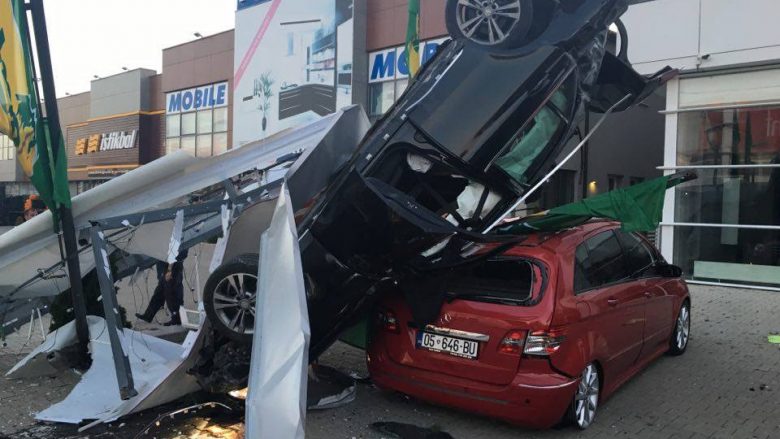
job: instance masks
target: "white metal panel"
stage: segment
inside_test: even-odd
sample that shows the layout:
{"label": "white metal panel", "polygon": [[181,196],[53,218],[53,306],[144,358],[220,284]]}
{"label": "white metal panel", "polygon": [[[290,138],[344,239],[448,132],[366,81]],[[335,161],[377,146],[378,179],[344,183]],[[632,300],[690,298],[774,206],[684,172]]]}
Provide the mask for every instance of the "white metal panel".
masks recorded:
{"label": "white metal panel", "polygon": [[684,79],[680,82],[679,108],[715,105],[751,103],[780,100],[780,68],[757,71],[727,74],[714,74],[709,76]]}
{"label": "white metal panel", "polygon": [[780,60],[780,45],[776,45],[760,48],[746,49],[742,50],[716,53],[708,53],[702,50],[702,55],[709,55],[709,58],[701,60],[701,67],[707,69],[760,63],[765,64],[769,61]]}
{"label": "white metal panel", "polygon": [[307,393],[307,373],[309,358],[310,327],[299,244],[289,192],[285,183],[280,193],[270,227],[261,237],[255,324],[246,405],[246,438],[279,438],[304,439]]}
{"label": "white metal panel", "polygon": [[[678,113],[670,113],[666,115],[664,158],[664,166],[672,166],[676,165],[677,146],[677,135]],[[660,249],[662,254],[667,261],[673,262],[674,229],[670,226],[665,226],[661,225]],[[677,110],[679,102],[679,90],[680,82],[679,78],[674,78],[667,83],[667,110]],[[665,198],[662,217],[664,222],[674,222],[674,208],[676,200],[676,190],[668,191]],[[666,171],[666,175],[672,174],[672,171]]]}
{"label": "white metal panel", "polygon": [[697,56],[688,56],[690,57],[679,58],[671,60],[670,59],[666,59],[658,61],[645,62],[641,63],[633,63],[632,66],[638,73],[645,75],[651,75],[668,66],[675,68],[681,71],[681,72],[694,71],[698,68],[698,60]]}
{"label": "white metal panel", "polygon": [[633,64],[664,60],[671,60],[689,57],[696,58],[699,52],[699,0],[657,0],[631,6],[621,19],[626,26],[629,36],[628,57]]}
{"label": "white metal panel", "polygon": [[701,2],[701,54],[728,52],[772,46],[780,46],[780,26],[778,26],[778,17],[780,17],[780,2],[776,0],[706,0]]}
{"label": "white metal panel", "polygon": [[[365,117],[359,106],[352,106],[308,124],[293,128],[214,157],[197,159],[181,152],[165,156],[73,198],[73,211],[76,228],[80,231],[88,229],[90,220],[126,215],[183,202],[187,194],[221,182],[228,178],[256,168],[261,168],[273,163],[278,157],[300,149],[313,149],[333,128],[364,130],[364,125],[354,125],[355,117]],[[55,295],[68,288],[68,278],[60,275],[45,281],[38,280],[38,270],[46,270],[61,261],[56,235],[52,232],[51,213],[47,211],[0,236],[0,297],[5,298],[12,294],[14,299]],[[80,258],[82,275],[94,269],[94,259],[86,256]],[[19,291],[15,290],[32,278],[37,280]]]}

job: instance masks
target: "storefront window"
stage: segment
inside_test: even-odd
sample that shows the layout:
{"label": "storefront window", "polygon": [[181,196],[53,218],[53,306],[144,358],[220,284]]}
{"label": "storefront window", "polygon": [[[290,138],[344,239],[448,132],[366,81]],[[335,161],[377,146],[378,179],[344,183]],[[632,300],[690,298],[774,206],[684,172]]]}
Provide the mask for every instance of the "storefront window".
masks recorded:
{"label": "storefront window", "polygon": [[396,81],[389,81],[385,82],[370,84],[369,89],[369,116],[380,116],[390,109],[396,98]]}
{"label": "storefront window", "polygon": [[185,136],[181,138],[181,142],[180,146],[182,150],[194,156],[196,155],[196,136]]}
{"label": "storefront window", "polygon": [[169,154],[176,151],[180,149],[181,146],[180,137],[173,137],[175,138],[170,138],[166,139],[166,153]]}
{"label": "storefront window", "polygon": [[197,131],[200,135],[200,133],[212,133],[213,119],[212,109],[207,110],[202,110],[197,112]]}
{"label": "storefront window", "polygon": [[780,168],[735,168],[730,169],[697,169],[698,179],[676,187],[675,221],[682,223],[731,224],[752,225],[771,225],[780,226]]}
{"label": "storefront window", "polygon": [[674,263],[682,267],[686,276],[694,280],[780,286],[780,173],[780,107],[725,109],[678,113],[677,165],[683,169],[695,170],[699,178],[679,186],[675,190],[674,227]]}
{"label": "storefront window", "polygon": [[689,279],[730,283],[746,283],[762,285],[780,285],[780,231],[740,228],[677,226],[674,235],[674,263],[681,267],[684,273]]}
{"label": "storefront window", "polygon": [[212,155],[212,149],[211,151],[212,143],[212,134],[207,134],[205,135],[198,135],[196,140],[197,148],[197,157],[208,157]]}
{"label": "storefront window", "polygon": [[228,129],[228,110],[226,106],[221,108],[217,108],[213,110],[214,119],[213,124],[213,128],[214,132],[226,132]]}
{"label": "storefront window", "polygon": [[193,113],[185,113],[181,115],[181,135],[190,135],[196,133],[196,113],[192,112]]}
{"label": "storefront window", "polygon": [[199,157],[208,157],[226,151],[228,146],[228,107],[222,107],[192,112],[166,116],[166,148],[167,154],[180,149]]}
{"label": "storefront window", "polygon": [[213,137],[213,155],[219,155],[227,150],[227,133],[216,133]]}
{"label": "storefront window", "polygon": [[402,79],[395,81],[395,96],[394,100],[397,101],[406,89],[408,86],[408,79]]}
{"label": "storefront window", "polygon": [[178,114],[174,114],[166,116],[166,137],[170,138],[173,137],[180,137],[181,120],[181,116]]}
{"label": "storefront window", "polygon": [[780,163],[780,107],[771,107],[767,108],[713,110],[700,112],[685,112],[679,114],[677,165],[740,165],[751,164],[755,165]]}

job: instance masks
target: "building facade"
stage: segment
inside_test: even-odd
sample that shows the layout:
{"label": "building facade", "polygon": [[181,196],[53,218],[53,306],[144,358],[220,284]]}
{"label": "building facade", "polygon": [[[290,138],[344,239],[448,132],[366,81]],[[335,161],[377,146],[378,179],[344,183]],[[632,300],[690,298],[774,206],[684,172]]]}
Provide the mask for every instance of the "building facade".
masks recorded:
{"label": "building facade", "polygon": [[136,168],[159,157],[163,149],[162,129],[164,112],[161,90],[161,77],[155,71],[146,69],[135,69],[108,77],[93,80],[89,92],[62,98],[57,100],[68,159],[68,176],[71,183],[71,191],[74,195]]}
{"label": "building facade", "polygon": [[663,115],[665,120],[664,159],[660,169],[668,174],[684,170],[697,171],[699,179],[682,185],[667,195],[660,239],[664,257],[683,268],[685,274],[692,282],[740,285],[780,290],[780,30],[774,20],[780,13],[780,3],[773,0],[655,0],[631,6],[624,19],[629,32],[630,46],[629,57],[636,68],[647,73],[669,64],[681,70],[681,76],[669,83]]}
{"label": "building facade", "polygon": [[198,157],[208,157],[226,151],[232,144],[232,131],[233,63],[234,51],[233,47],[234,31],[230,30],[164,49],[163,54],[162,92],[165,96],[165,153],[169,153],[180,149]]}

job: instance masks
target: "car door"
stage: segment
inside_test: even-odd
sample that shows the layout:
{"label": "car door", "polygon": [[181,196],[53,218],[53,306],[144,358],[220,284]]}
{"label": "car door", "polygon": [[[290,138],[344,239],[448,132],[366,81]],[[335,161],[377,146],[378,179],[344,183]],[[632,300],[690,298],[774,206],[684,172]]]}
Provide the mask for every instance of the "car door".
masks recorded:
{"label": "car door", "polygon": [[664,279],[656,275],[652,269],[656,262],[655,253],[644,239],[632,233],[627,233],[621,230],[615,230],[616,234],[625,254],[625,259],[628,270],[641,286],[646,303],[645,308],[644,346],[640,354],[642,358],[652,355],[659,350],[659,346],[667,344],[672,325],[674,321],[674,297],[662,286]]}
{"label": "car door", "polygon": [[613,231],[609,230],[589,238],[576,249],[575,292],[579,301],[587,305],[590,311],[587,328],[597,340],[595,355],[601,360],[606,377],[617,377],[621,375],[636,362],[642,347],[646,298],[641,287],[637,281],[629,278],[622,249]]}

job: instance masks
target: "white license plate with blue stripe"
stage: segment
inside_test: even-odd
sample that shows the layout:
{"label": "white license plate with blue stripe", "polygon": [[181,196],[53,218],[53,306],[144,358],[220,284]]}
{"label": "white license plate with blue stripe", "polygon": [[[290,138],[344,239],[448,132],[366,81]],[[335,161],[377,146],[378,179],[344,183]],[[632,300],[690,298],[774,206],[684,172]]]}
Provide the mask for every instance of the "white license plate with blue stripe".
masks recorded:
{"label": "white license plate with blue stripe", "polygon": [[459,338],[436,334],[423,331],[418,331],[417,335],[416,346],[419,349],[424,349],[435,352],[447,353],[451,355],[469,359],[477,359],[478,355],[479,343],[476,341],[467,340]]}

